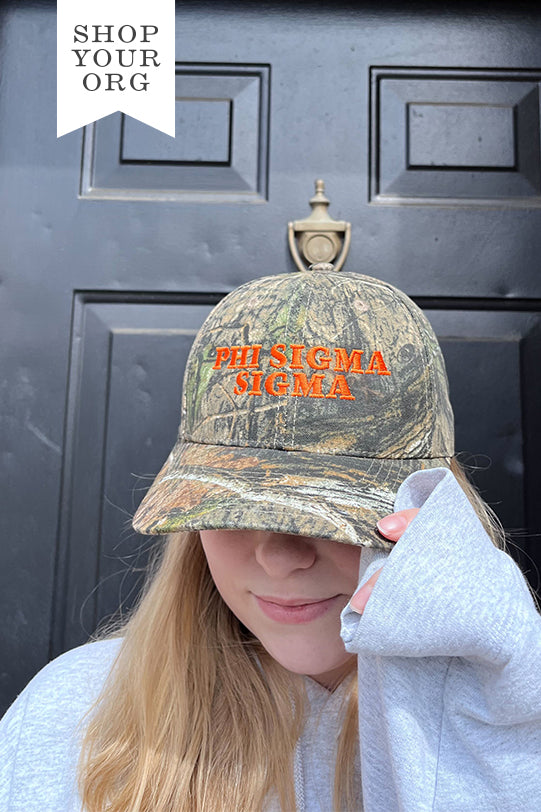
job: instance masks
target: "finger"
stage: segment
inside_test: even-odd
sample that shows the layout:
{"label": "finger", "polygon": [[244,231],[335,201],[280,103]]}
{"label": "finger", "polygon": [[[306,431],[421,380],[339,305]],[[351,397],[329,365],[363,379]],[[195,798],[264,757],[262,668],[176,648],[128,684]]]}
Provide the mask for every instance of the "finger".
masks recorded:
{"label": "finger", "polygon": [[411,522],[419,512],[419,508],[412,508],[399,511],[383,518],[377,522],[377,528],[382,535],[389,540],[397,542]]}
{"label": "finger", "polygon": [[354,595],[351,599],[350,604],[352,609],[360,614],[362,614],[369,599],[378,578],[383,568],[378,569]]}

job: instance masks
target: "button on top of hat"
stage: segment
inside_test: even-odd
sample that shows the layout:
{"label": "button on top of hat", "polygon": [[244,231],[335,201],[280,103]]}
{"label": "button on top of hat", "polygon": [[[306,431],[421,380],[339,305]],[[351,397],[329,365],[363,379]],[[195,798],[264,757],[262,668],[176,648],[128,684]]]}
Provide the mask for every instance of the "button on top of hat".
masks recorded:
{"label": "button on top of hat", "polygon": [[335,270],[334,264],[327,262],[321,262],[319,263],[311,264],[308,269],[310,271],[326,271],[326,272]]}

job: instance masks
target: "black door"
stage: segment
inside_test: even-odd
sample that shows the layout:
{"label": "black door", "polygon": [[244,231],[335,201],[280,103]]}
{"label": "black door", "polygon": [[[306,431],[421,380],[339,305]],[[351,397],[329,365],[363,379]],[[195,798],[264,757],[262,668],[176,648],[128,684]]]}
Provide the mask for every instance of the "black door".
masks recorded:
{"label": "black door", "polygon": [[177,428],[182,369],[194,333],[211,306],[227,291],[253,277],[295,269],[287,248],[286,222],[306,216],[315,178],[324,177],[334,218],[352,221],[352,246],[345,268],[381,277],[404,289],[422,304],[441,338],[448,365],[457,420],[457,446],[476,467],[475,480],[513,535],[514,552],[537,587],[539,517],[535,511],[541,443],[540,414],[541,200],[540,122],[541,12],[514,4],[442,12],[439,5],[302,4],[177,3],[177,137],[175,141],[118,114],[56,140],[55,3],[2,3],[0,109],[2,400],[2,523],[0,572],[1,648],[0,687],[5,704],[52,655],[85,640],[102,618],[134,599],[149,544],[131,533],[129,518],[174,441]]}

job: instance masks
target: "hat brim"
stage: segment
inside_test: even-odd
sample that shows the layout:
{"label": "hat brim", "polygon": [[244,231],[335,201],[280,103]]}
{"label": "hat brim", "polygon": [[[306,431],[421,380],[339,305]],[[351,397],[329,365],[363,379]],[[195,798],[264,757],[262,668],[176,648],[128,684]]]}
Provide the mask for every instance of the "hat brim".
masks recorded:
{"label": "hat brim", "polygon": [[166,534],[186,530],[221,529],[244,529],[265,530],[328,539],[350,544],[387,549],[392,545],[377,533],[376,522],[393,511],[395,495],[401,483],[410,473],[422,469],[449,466],[449,458],[371,459],[295,451],[200,444],[178,441],[137,511],[133,521],[134,530],[146,534]]}

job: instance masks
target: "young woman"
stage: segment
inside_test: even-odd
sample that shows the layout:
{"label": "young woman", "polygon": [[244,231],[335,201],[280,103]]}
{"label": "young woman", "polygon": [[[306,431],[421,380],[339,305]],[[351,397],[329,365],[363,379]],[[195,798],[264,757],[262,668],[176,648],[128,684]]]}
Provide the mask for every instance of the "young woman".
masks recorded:
{"label": "young woman", "polygon": [[164,812],[222,810],[362,810],[374,812],[537,811],[541,806],[541,621],[521,573],[501,548],[503,540],[490,514],[453,460],[453,429],[443,362],[434,334],[422,314],[405,295],[379,280],[322,267],[309,272],[258,279],[233,292],[211,313],[194,342],[185,374],[180,438],[133,519],[140,532],[168,534],[140,603],[120,634],[67,653],[39,673],[8,712],[0,729],[0,809],[9,811]]}

